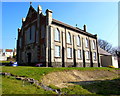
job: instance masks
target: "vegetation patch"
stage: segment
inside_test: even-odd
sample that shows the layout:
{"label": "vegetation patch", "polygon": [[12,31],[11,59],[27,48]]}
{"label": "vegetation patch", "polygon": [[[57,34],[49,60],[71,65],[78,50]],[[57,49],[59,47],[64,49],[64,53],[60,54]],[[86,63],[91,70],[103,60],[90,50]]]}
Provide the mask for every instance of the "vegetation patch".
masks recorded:
{"label": "vegetation patch", "polygon": [[6,77],[2,76],[2,94],[55,94],[55,92],[51,91],[46,91],[40,87],[39,88],[35,86],[34,85],[27,82],[19,81],[21,80],[16,80],[15,78],[11,77]]}

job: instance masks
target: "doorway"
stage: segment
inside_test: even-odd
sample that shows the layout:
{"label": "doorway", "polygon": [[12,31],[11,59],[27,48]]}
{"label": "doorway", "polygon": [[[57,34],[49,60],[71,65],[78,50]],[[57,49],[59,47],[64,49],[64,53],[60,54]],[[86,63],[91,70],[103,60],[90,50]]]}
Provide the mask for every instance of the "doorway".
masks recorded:
{"label": "doorway", "polygon": [[31,62],[31,53],[27,53],[28,60],[28,64],[32,63]]}

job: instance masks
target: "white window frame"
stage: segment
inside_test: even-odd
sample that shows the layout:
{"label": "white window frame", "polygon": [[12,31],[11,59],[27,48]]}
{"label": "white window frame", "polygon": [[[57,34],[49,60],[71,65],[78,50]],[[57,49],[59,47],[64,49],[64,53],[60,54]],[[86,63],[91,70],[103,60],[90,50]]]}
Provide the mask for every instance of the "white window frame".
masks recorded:
{"label": "white window frame", "polygon": [[95,49],[95,40],[92,41],[93,49]]}
{"label": "white window frame", "polygon": [[67,43],[71,44],[71,35],[69,31],[67,34]]}
{"label": "white window frame", "polygon": [[94,52],[93,55],[93,59],[96,60],[97,59],[96,54],[96,52]]}
{"label": "white window frame", "polygon": [[60,41],[60,32],[58,28],[56,28],[55,31],[55,36],[54,40],[56,41]]}
{"label": "white window frame", "polygon": [[79,34],[77,37],[77,45],[80,46],[81,44],[81,40]]}
{"label": "white window frame", "polygon": [[67,48],[67,58],[72,58],[72,48]]}
{"label": "white window frame", "polygon": [[88,51],[86,51],[86,59],[90,59],[90,52]]}
{"label": "white window frame", "polygon": [[61,50],[60,52],[61,47],[57,45],[55,45],[55,57],[60,57],[61,55]]}
{"label": "white window frame", "polygon": [[77,51],[77,55],[78,59],[82,59],[82,54],[81,49],[78,49]]}
{"label": "white window frame", "polygon": [[89,41],[87,37],[85,40],[85,45],[88,49],[89,43]]}

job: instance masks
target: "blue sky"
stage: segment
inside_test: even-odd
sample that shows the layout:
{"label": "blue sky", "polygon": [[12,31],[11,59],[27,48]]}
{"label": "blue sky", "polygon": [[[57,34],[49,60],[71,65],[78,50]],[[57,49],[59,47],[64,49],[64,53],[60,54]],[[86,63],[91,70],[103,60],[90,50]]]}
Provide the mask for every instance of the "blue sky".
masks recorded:
{"label": "blue sky", "polygon": [[[37,6],[40,5],[42,6],[43,12],[45,15],[45,10],[47,9],[51,9],[53,12],[53,18],[68,24],[74,26],[77,24],[79,28],[83,29],[83,25],[86,24],[87,26],[87,31],[90,33],[99,35],[98,36],[98,38],[100,38],[104,40],[106,40],[114,46],[117,46],[118,44],[118,3],[116,2],[74,2],[76,3],[70,2],[63,3],[61,2],[46,2],[48,3],[42,2],[33,2],[32,5],[37,11]],[[22,19],[24,17],[26,17],[28,10],[30,5],[29,2],[2,2],[2,47],[3,49],[8,48],[13,48],[16,46],[15,43],[16,42],[15,38],[17,38],[17,29],[21,27]]]}

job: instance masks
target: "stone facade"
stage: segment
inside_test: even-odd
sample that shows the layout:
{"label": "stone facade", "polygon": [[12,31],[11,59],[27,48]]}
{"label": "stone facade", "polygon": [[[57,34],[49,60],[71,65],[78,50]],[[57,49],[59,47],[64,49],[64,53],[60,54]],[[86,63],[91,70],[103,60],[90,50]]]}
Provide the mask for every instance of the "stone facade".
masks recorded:
{"label": "stone facade", "polygon": [[37,11],[31,6],[30,7],[28,13],[26,17],[22,19],[22,27],[18,29],[17,51],[17,60],[19,64],[28,65],[34,65],[38,63],[42,63],[44,66],[49,67],[98,67],[99,65],[99,57],[97,39],[97,35],[93,35],[87,32],[86,31],[86,25],[84,25],[83,30],[79,28],[68,25],[52,18],[52,11],[47,9],[46,11],[46,15],[43,15],[41,6],[39,4]]}

